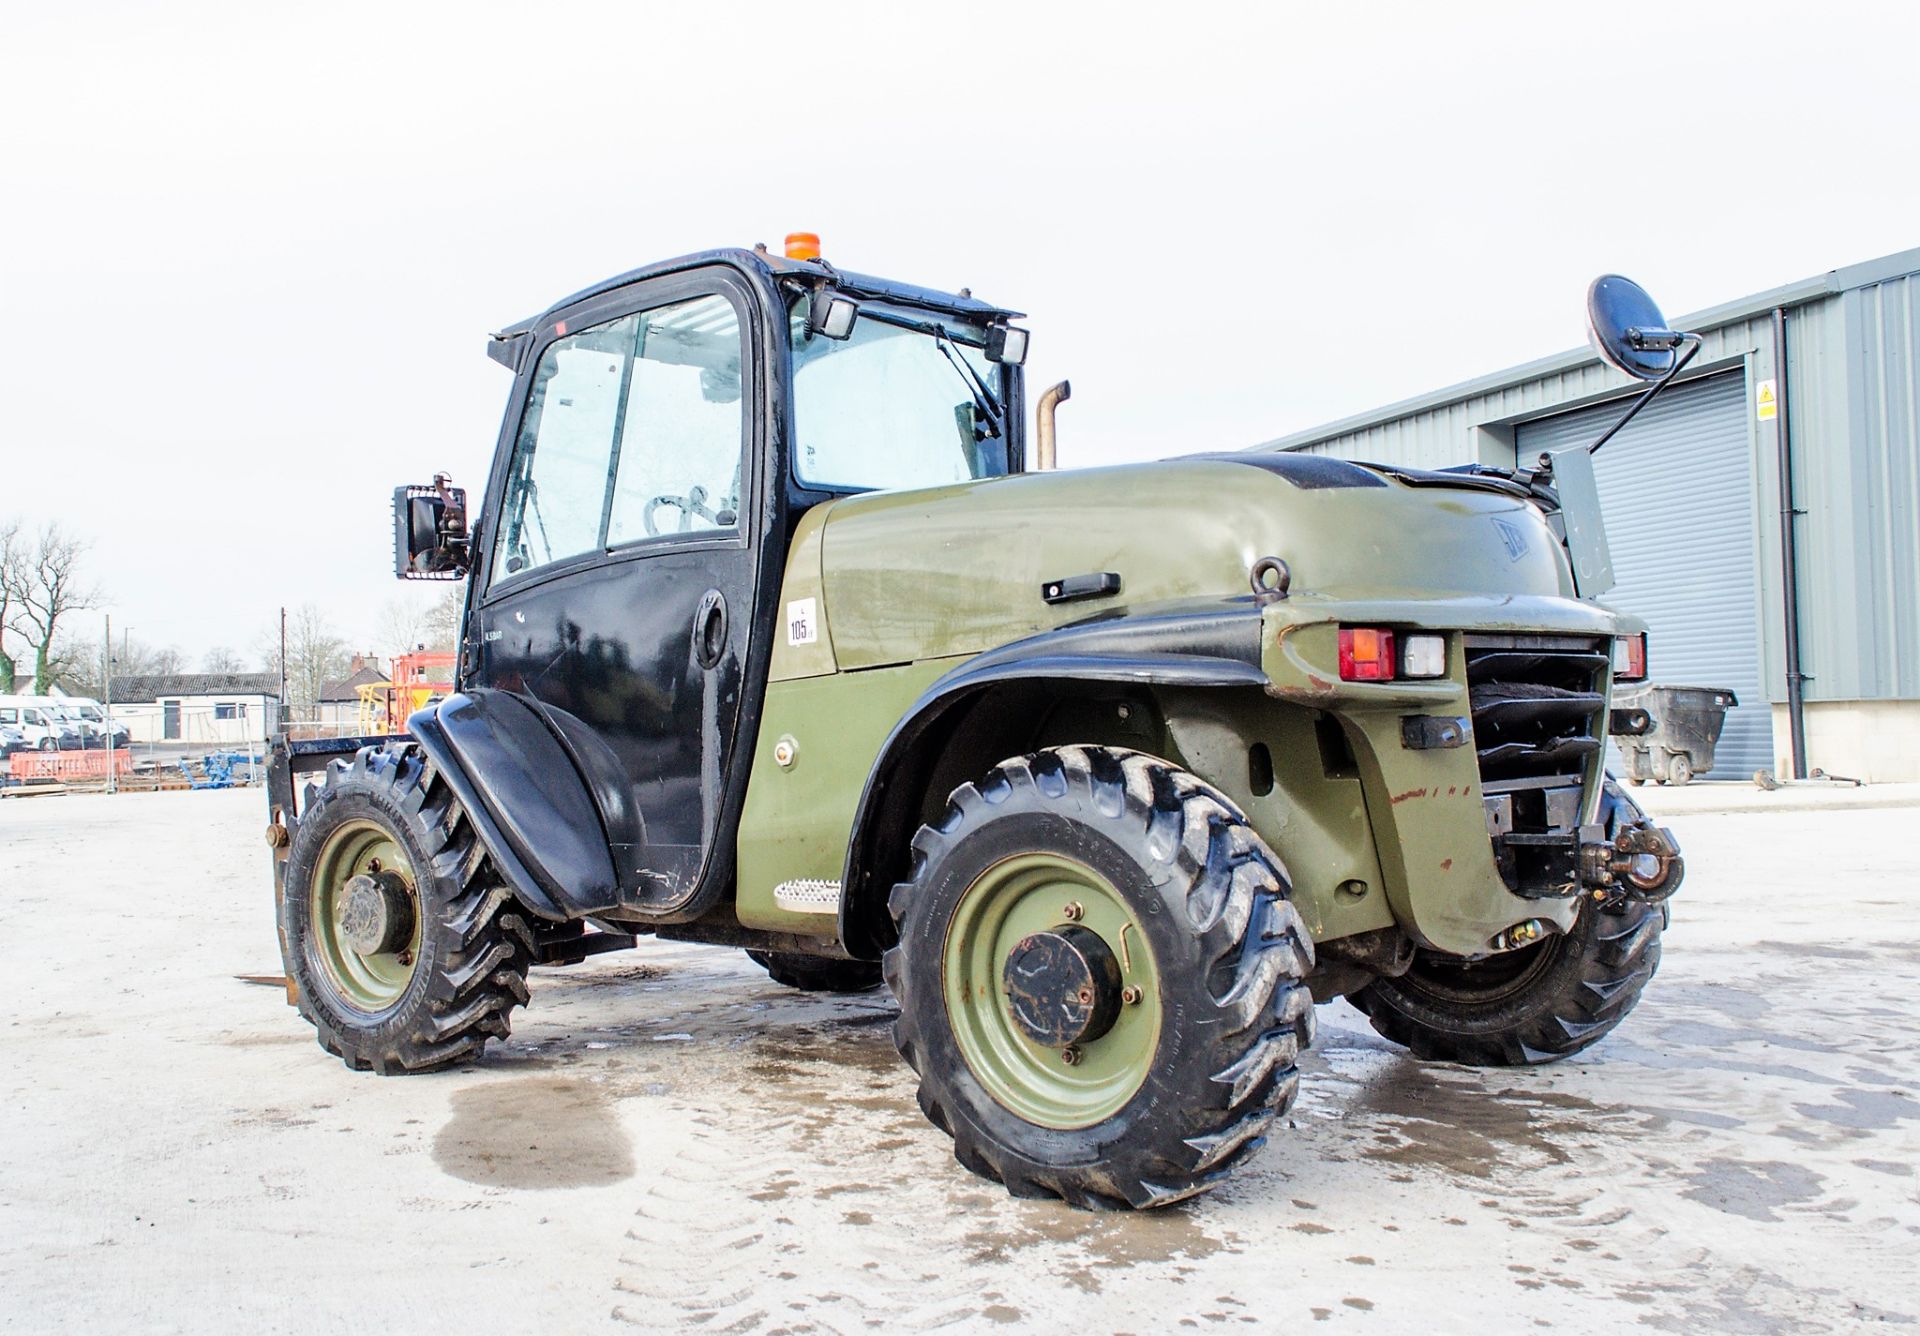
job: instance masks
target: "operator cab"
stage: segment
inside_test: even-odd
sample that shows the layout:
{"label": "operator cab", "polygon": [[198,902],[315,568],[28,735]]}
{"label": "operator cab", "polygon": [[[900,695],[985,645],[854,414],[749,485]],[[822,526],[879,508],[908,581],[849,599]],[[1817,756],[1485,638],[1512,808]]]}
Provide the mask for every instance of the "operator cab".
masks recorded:
{"label": "operator cab", "polygon": [[788,551],[803,515],[817,504],[854,493],[939,487],[1018,473],[1026,468],[1022,369],[1028,339],[1015,313],[973,298],[841,271],[820,258],[817,237],[794,233],[783,257],[762,249],[712,251],[634,271],[585,290],[494,336],[489,355],[516,373],[485,499],[469,534],[465,494],[444,479],[395,492],[396,573],[405,578],[470,578],[457,693],[413,730],[446,728],[452,752],[515,752],[521,763],[471,764],[469,774],[491,776],[578,771],[590,789],[569,822],[579,839],[537,841],[514,825],[550,810],[531,794],[487,793],[482,800],[526,854],[533,880],[617,914],[681,920],[711,909],[731,883],[731,830],[749,769],[733,760],[755,738]]}

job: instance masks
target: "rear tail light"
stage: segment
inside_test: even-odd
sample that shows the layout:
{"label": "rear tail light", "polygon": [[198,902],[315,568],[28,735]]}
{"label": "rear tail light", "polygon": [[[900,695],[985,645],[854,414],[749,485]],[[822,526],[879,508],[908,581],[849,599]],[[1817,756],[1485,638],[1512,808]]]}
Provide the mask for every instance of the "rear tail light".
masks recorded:
{"label": "rear tail light", "polygon": [[1641,633],[1615,638],[1613,650],[1613,678],[1619,682],[1638,682],[1646,680],[1648,673],[1648,654],[1647,633]]}
{"label": "rear tail light", "polygon": [[1447,674],[1447,643],[1445,635],[1430,633],[1411,633],[1400,635],[1386,628],[1344,627],[1339,630],[1339,668],[1341,679],[1349,681],[1382,681],[1441,678]]}
{"label": "rear tail light", "polygon": [[1339,668],[1341,679],[1349,681],[1388,681],[1396,677],[1395,644],[1393,631],[1383,629],[1342,627],[1339,633]]}
{"label": "rear tail light", "polygon": [[1446,639],[1443,635],[1424,633],[1404,635],[1400,661],[1401,675],[1407,678],[1439,678],[1446,675]]}

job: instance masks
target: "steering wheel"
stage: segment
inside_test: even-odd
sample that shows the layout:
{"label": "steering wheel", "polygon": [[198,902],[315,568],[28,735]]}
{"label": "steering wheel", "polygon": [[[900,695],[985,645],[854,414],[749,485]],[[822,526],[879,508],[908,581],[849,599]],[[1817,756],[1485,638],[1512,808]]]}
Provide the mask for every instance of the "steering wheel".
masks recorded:
{"label": "steering wheel", "polygon": [[716,527],[721,527],[720,517],[706,506],[708,494],[704,486],[694,485],[686,495],[667,494],[656,496],[647,502],[643,511],[643,524],[649,536],[658,536],[663,532],[657,525],[655,519],[656,511],[663,506],[672,506],[680,511],[680,521],[675,532],[684,533],[690,532],[692,519],[697,515]]}

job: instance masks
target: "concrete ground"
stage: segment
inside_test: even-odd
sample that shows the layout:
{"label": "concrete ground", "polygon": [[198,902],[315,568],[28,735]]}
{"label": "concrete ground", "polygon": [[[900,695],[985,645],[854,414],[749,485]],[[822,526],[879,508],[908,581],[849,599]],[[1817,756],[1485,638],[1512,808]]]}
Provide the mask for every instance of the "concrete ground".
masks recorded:
{"label": "concrete ground", "polygon": [[471,1070],[401,1080],[353,1074],[321,1052],[279,991],[234,976],[277,971],[260,793],[240,791],[0,801],[0,1327],[42,1331],[695,1331],[1333,1329],[1364,1331],[1831,1331],[1919,1316],[1920,1163],[1920,858],[1913,839],[1920,807],[1827,810],[1800,802],[1718,813],[1699,787],[1666,804],[1690,862],[1659,977],[1623,1028],[1579,1060],[1527,1072],[1422,1065],[1375,1036],[1345,1003],[1326,1008],[1295,1113],[1245,1173],[1200,1202],[1151,1216],[1090,1215],[1010,1198],[956,1166],[945,1138],[922,1120],[888,1038],[885,996],[817,1000],[776,987],[737,952],[655,943],[569,971],[541,971],[512,1039]]}

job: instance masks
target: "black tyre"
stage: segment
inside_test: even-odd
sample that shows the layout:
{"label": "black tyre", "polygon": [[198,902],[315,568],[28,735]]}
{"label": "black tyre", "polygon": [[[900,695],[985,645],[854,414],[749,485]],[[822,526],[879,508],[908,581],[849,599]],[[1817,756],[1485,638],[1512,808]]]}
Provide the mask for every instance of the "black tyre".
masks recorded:
{"label": "black tyre", "polygon": [[300,820],[289,852],[279,903],[283,955],[303,1015],[315,1026],[321,1046],[356,1069],[391,1074],[429,1071],[478,1056],[489,1038],[508,1036],[508,1012],[529,1000],[525,974],[534,957],[534,937],[507,890],[499,883],[460,803],[415,745],[363,749],[351,762],[335,762]]}
{"label": "black tyre", "polygon": [[1608,908],[1588,900],[1570,933],[1550,935],[1530,946],[1475,962],[1419,949],[1407,975],[1383,978],[1348,996],[1380,1034],[1425,1059],[1485,1066],[1533,1065],[1566,1058],[1597,1043],[1630,1013],[1658,966],[1667,909],[1631,901]]}
{"label": "black tyre", "polygon": [[979,783],[957,788],[941,821],[916,833],[911,877],[891,894],[900,943],[884,956],[885,975],[901,1006],[895,1043],[920,1076],[919,1103],[930,1120],[954,1137],[957,1160],[1022,1197],[1057,1197],[1084,1208],[1157,1207],[1210,1188],[1253,1152],[1296,1095],[1298,1052],[1311,1041],[1314,1012],[1306,984],[1314,955],[1279,861],[1226,797],[1193,775],[1145,754],[1095,747],[1062,747],[1003,763]]}
{"label": "black tyre", "polygon": [[854,993],[870,991],[882,983],[881,967],[877,962],[833,959],[790,953],[775,953],[750,950],[746,954],[756,963],[763,967],[775,982],[805,992]]}

